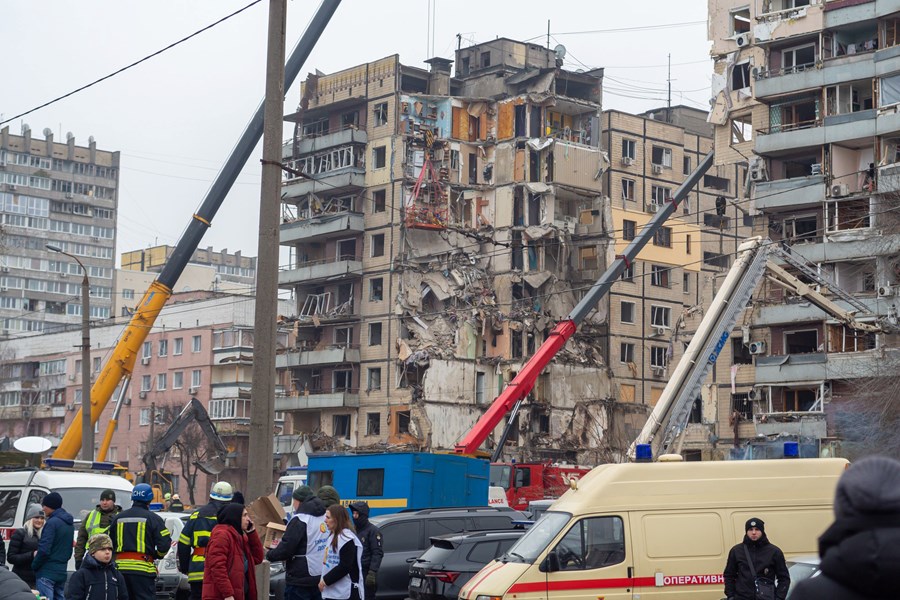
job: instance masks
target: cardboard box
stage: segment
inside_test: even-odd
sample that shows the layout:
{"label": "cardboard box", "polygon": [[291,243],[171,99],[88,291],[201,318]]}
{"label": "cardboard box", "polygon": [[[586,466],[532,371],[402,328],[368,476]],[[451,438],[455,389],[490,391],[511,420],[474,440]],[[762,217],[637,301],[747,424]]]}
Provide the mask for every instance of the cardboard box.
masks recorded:
{"label": "cardboard box", "polygon": [[256,527],[260,528],[260,533],[261,539],[263,533],[262,528],[267,527],[270,522],[280,526],[284,524],[285,514],[283,508],[274,494],[258,498],[247,507],[250,517]]}
{"label": "cardboard box", "polygon": [[286,529],[286,525],[273,522],[271,522],[263,529],[261,529],[259,533],[263,547],[267,549],[277,546],[281,540]]}

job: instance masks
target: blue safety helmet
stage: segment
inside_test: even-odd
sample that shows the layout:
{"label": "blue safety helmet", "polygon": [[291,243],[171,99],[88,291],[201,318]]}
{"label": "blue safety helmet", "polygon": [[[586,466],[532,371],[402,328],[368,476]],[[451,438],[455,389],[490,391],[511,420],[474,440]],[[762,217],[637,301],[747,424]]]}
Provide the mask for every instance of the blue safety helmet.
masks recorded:
{"label": "blue safety helmet", "polygon": [[148,503],[153,500],[153,491],[150,485],[145,483],[141,483],[136,485],[133,489],[131,497],[132,501],[139,501]]}

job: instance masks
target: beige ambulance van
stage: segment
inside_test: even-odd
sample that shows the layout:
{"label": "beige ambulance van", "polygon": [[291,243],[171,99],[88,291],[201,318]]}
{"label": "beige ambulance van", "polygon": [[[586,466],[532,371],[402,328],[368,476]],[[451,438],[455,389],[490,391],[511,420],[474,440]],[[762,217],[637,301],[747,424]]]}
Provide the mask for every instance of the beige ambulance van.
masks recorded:
{"label": "beige ambulance van", "polygon": [[837,480],[850,463],[842,459],[785,459],[773,460],[612,464],[596,467],[569,491],[501,558],[487,565],[462,589],[458,600],[721,600],[724,591],[723,572],[729,549],[743,539],[745,521],[753,516],[765,520],[767,537],[790,557],[817,552],[817,538],[833,520],[832,505]]}

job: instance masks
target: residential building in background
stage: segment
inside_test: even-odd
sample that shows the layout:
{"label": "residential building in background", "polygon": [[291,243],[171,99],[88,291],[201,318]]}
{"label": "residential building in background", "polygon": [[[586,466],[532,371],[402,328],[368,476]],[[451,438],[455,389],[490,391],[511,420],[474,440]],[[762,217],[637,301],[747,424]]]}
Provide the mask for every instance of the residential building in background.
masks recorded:
{"label": "residential building in background", "polygon": [[[241,284],[251,287],[255,285],[257,262],[256,257],[244,257],[240,250],[229,254],[226,248],[216,252],[211,246],[204,249],[196,249],[192,255],[189,264],[210,266],[214,268],[218,277],[215,281],[216,284],[227,282]],[[160,273],[174,251],[176,247],[167,245],[160,245],[149,248],[123,252],[121,256],[121,269],[126,270]]]}
{"label": "residential building in background", "polygon": [[0,129],[0,265],[0,336],[59,330],[69,325],[80,326],[82,309],[81,296],[82,270],[74,259],[45,248],[50,243],[78,257],[87,269],[90,285],[90,316],[93,321],[111,317],[120,156],[118,152],[99,150],[92,136],[87,146],[77,145],[74,134],[68,133],[65,142],[56,142],[49,127],[43,131],[43,139],[34,138],[29,125],[23,125],[21,135],[10,134],[8,126]]}
{"label": "residential building in background", "polygon": [[[234,484],[236,489],[246,489],[247,458],[252,378],[254,298],[205,292],[176,293],[161,313],[140,349],[106,459],[123,465],[136,474],[144,469],[142,459],[150,440],[158,438],[193,396],[205,406],[229,450],[226,469],[218,477]],[[4,342],[0,356],[0,434],[12,439],[29,435],[48,437],[55,447],[81,407],[81,370],[80,331],[76,330],[14,337]],[[176,487],[187,501],[192,478],[197,502],[203,502],[212,479],[193,465],[204,457],[208,443],[200,433],[189,429],[159,464],[176,476]],[[100,372],[123,329],[121,323],[109,323],[92,327],[91,378]],[[119,393],[118,388],[101,414],[96,429],[95,444],[99,448]],[[279,333],[277,352],[283,352],[288,345],[288,330]],[[274,435],[283,433],[283,415],[277,413]],[[279,310],[288,313],[292,308],[281,303]],[[270,467],[277,470],[281,462],[274,461]]]}
{"label": "residential building in background", "polygon": [[[857,0],[789,2],[710,0],[709,29],[715,66],[713,107],[709,118],[716,131],[716,164],[721,168],[737,164],[747,169],[746,187],[756,214],[754,232],[782,246],[831,282],[820,289],[858,319],[896,323],[900,238],[897,216],[898,162],[900,87],[900,5],[894,2]],[[805,455],[827,455],[851,448],[895,448],[897,416],[890,389],[896,389],[897,337],[893,332],[869,333],[852,330],[809,303],[793,302],[783,289],[765,281],[740,322],[741,355],[736,355],[730,403],[719,406],[720,437],[728,436],[736,457],[749,456],[748,447],[763,456],[783,439],[800,440]],[[838,288],[855,298],[854,307],[832,294]]]}

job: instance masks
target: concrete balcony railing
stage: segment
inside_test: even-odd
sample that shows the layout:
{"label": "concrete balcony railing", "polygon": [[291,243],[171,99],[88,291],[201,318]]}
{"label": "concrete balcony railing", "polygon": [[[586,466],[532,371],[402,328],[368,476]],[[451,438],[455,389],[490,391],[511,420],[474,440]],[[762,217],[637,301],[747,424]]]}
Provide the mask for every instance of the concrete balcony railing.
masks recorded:
{"label": "concrete balcony railing", "polygon": [[769,69],[763,68],[756,72],[756,78],[754,84],[754,96],[759,99],[814,89],[861,79],[872,78],[876,73],[876,64],[873,60],[874,55],[872,51],[835,57],[822,62],[796,66],[786,69]]}
{"label": "concrete balcony railing", "polygon": [[552,146],[553,156],[553,183],[567,185],[587,190],[600,192],[602,188],[601,178],[597,177],[603,163],[600,149],[571,142],[556,140]]}
{"label": "concrete balcony railing", "polygon": [[350,256],[342,256],[335,259],[328,259],[320,261],[309,261],[296,266],[284,267],[279,271],[278,284],[283,287],[304,283],[312,283],[344,277],[360,277],[362,272],[362,262],[360,257]]}
{"label": "concrete balcony railing", "polygon": [[[347,128],[342,130],[322,135],[314,136],[304,136],[297,143],[298,152],[300,156],[316,152],[330,148],[350,144],[368,144],[367,132],[363,129],[353,128]],[[286,160],[293,157],[294,140],[286,140],[283,145],[282,157]]]}
{"label": "concrete balcony railing", "polygon": [[779,386],[804,383],[818,383],[830,380],[849,380],[875,376],[885,371],[885,365],[895,364],[884,357],[886,353],[891,355],[889,360],[894,361],[897,353],[891,350],[876,349],[857,352],[792,354],[775,356],[758,357],[756,363],[756,384]]}
{"label": "concrete balcony railing", "polygon": [[315,410],[331,408],[359,407],[359,397],[358,390],[347,389],[343,390],[313,391],[288,395],[275,396],[275,411]]}
{"label": "concrete balcony railing", "polygon": [[276,368],[280,369],[297,367],[320,366],[348,363],[360,363],[360,351],[358,347],[333,346],[325,348],[312,350],[303,350],[276,355]]}
{"label": "concrete balcony railing", "polygon": [[820,205],[824,196],[824,186],[825,178],[823,174],[804,177],[798,177],[773,181],[762,181],[755,183],[755,193],[754,200],[757,210],[770,210],[785,207],[815,206]]}
{"label": "concrete balcony railing", "polygon": [[282,223],[280,227],[280,244],[287,244],[301,241],[305,242],[318,241],[340,236],[345,237],[349,234],[361,234],[364,230],[364,214],[354,212],[347,212],[335,214],[324,214],[305,219]]}
{"label": "concrete balcony railing", "polygon": [[827,426],[824,412],[814,411],[799,411],[797,412],[762,413],[754,414],[754,424],[758,435],[769,436],[778,435],[820,439],[827,436]]}
{"label": "concrete balcony railing", "polygon": [[758,154],[766,154],[790,150],[819,147],[826,144],[838,143],[871,138],[876,135],[876,110],[863,110],[857,112],[831,116],[803,123],[787,124],[758,131],[755,149]]}

